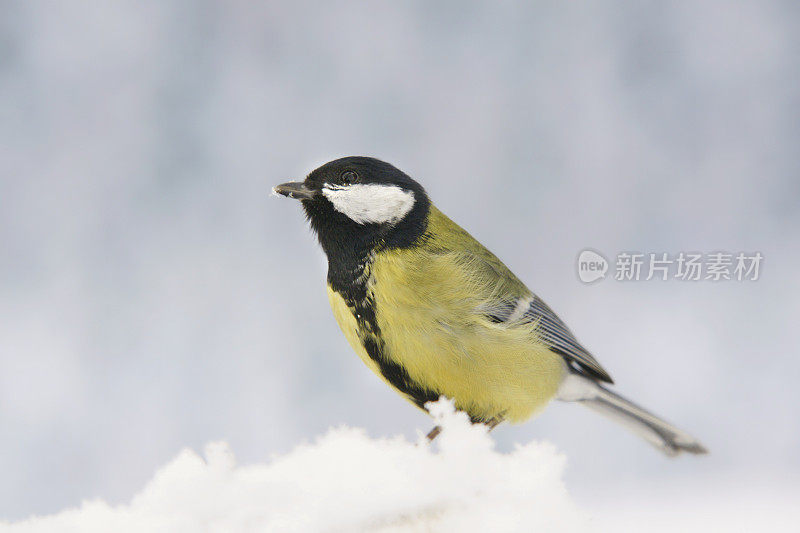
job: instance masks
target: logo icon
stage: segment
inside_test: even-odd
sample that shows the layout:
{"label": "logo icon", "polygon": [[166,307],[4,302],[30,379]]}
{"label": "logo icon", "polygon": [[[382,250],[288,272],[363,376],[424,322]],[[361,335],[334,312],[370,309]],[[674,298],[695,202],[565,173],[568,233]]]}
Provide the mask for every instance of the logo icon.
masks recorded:
{"label": "logo icon", "polygon": [[608,261],[601,254],[589,249],[585,249],[579,254],[577,263],[578,275],[579,279],[585,283],[591,283],[604,278],[608,270],[609,266]]}

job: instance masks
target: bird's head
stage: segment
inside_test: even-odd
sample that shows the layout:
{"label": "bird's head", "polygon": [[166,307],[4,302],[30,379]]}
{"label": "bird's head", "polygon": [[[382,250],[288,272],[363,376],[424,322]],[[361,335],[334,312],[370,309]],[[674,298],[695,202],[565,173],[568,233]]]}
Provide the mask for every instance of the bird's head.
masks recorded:
{"label": "bird's head", "polygon": [[345,157],[325,164],[311,172],[304,181],[284,183],[273,188],[275,193],[300,200],[312,227],[318,235],[322,247],[330,257],[331,253],[355,251],[361,253],[378,245],[389,247],[402,247],[412,245],[425,231],[430,202],[422,186],[391,164],[369,157]]}

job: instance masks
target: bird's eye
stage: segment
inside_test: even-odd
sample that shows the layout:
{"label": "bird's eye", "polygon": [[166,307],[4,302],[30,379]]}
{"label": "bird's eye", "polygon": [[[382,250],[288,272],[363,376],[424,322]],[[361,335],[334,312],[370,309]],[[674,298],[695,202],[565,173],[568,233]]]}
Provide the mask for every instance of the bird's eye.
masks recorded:
{"label": "bird's eye", "polygon": [[343,184],[350,184],[355,183],[358,179],[357,174],[353,171],[344,171],[341,176],[341,180]]}

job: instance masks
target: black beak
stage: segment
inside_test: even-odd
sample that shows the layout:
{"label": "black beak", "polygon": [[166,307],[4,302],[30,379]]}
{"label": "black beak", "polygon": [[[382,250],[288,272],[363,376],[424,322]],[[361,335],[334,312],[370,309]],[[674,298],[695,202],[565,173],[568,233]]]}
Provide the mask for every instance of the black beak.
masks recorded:
{"label": "black beak", "polygon": [[273,192],[287,197],[302,200],[311,199],[315,196],[316,191],[306,186],[304,182],[289,182],[278,185],[273,188]]}

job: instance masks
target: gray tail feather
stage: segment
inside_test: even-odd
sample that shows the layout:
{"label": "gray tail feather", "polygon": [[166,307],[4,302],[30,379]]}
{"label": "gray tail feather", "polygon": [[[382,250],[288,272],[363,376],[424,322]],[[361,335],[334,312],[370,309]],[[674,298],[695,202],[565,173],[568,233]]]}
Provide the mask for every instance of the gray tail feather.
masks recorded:
{"label": "gray tail feather", "polygon": [[698,440],[623,397],[609,390],[592,379],[573,372],[565,380],[559,390],[558,399],[579,402],[593,410],[625,426],[630,430],[644,439],[668,456],[675,456],[682,452],[697,454],[704,454],[708,451]]}

